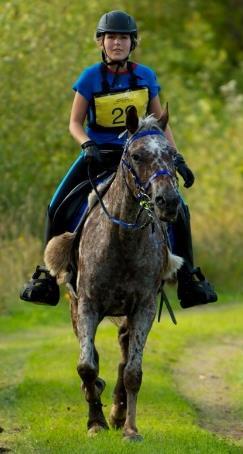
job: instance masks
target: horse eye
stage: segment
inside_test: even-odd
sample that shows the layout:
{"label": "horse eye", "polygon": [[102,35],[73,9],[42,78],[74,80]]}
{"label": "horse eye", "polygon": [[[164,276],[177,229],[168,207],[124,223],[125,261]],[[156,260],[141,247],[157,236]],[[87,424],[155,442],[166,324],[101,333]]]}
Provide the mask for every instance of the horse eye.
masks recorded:
{"label": "horse eye", "polygon": [[140,160],[140,156],[139,155],[135,153],[135,154],[132,155],[132,159],[135,161],[139,161]]}

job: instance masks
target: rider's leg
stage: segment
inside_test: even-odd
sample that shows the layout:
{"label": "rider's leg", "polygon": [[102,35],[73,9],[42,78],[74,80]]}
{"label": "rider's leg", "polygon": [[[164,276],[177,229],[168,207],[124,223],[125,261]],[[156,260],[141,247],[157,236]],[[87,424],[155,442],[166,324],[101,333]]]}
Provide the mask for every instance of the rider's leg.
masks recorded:
{"label": "rider's leg", "polygon": [[[63,233],[60,217],[58,219],[58,226],[54,224],[54,217],[57,209],[69,193],[74,188],[80,183],[88,178],[87,171],[87,166],[84,153],[82,152],[73,164],[57,188],[52,198],[48,208],[46,216],[45,237],[45,246],[53,236]],[[59,302],[59,288],[54,277],[52,277],[46,268],[38,266],[30,281],[26,283],[20,293],[20,298],[25,301],[32,302],[38,304],[46,304],[54,306]],[[101,147],[101,153],[104,153],[101,164],[92,165],[91,172],[93,176],[97,175],[105,170],[115,171],[119,163],[122,151],[122,147],[106,144]]]}
{"label": "rider's leg", "polygon": [[[32,302],[38,304],[45,304],[54,306],[58,303],[60,294],[58,286],[54,277],[52,277],[46,268],[42,266],[37,266],[36,270],[33,275],[30,281],[26,283],[20,292],[20,298],[25,301]],[[82,153],[76,160],[71,167],[57,188],[52,198],[46,214],[45,234],[44,247],[55,234],[53,230],[53,220],[56,209],[72,189],[84,179],[86,175],[86,164]]]}
{"label": "rider's leg", "polygon": [[212,286],[205,278],[201,272],[200,268],[194,268],[192,240],[189,209],[182,199],[177,219],[175,223],[170,225],[172,232],[171,238],[172,242],[172,251],[184,259],[184,264],[177,274],[178,280],[178,287],[177,292],[178,298],[182,307],[186,308],[201,304],[204,304],[217,301],[217,295]]}

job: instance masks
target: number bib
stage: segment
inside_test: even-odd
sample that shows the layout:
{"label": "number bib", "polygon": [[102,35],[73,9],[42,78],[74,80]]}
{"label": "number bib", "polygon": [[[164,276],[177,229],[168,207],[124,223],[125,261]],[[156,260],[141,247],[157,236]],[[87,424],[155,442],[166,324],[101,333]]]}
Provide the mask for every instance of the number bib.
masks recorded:
{"label": "number bib", "polygon": [[122,127],[126,125],[126,112],[129,106],[135,106],[140,117],[146,115],[149,98],[148,87],[144,87],[133,90],[129,90],[121,92],[97,95],[94,96],[94,100],[96,119],[96,125],[109,128]]}

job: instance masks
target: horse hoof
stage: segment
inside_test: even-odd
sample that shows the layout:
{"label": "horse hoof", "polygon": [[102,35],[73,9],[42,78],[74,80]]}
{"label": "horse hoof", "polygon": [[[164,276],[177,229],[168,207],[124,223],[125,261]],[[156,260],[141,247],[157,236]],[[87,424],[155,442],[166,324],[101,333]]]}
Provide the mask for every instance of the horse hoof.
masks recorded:
{"label": "horse hoof", "polygon": [[141,436],[141,435],[137,433],[132,433],[134,434],[124,435],[123,440],[127,442],[142,442],[143,440],[143,436]]}
{"label": "horse hoof", "polygon": [[125,423],[125,418],[117,419],[115,418],[111,415],[110,414],[109,421],[109,422],[112,428],[116,429],[120,429],[123,428],[123,427]]}
{"label": "horse hoof", "polygon": [[110,429],[109,428],[108,426],[104,427],[106,426],[101,426],[97,424],[94,425],[90,428],[88,430],[88,437],[93,437],[97,436],[99,432],[106,430]]}

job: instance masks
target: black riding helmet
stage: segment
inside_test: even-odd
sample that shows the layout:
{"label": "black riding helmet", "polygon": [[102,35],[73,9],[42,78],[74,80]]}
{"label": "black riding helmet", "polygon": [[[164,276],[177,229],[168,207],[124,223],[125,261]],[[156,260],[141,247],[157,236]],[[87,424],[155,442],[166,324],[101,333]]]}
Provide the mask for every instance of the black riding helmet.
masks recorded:
{"label": "black riding helmet", "polygon": [[105,14],[101,17],[97,26],[96,33],[96,38],[100,37],[106,33],[123,33],[130,34],[131,38],[131,51],[134,50],[137,44],[137,28],[136,23],[133,17],[124,12],[116,10],[117,11],[112,11]]}

